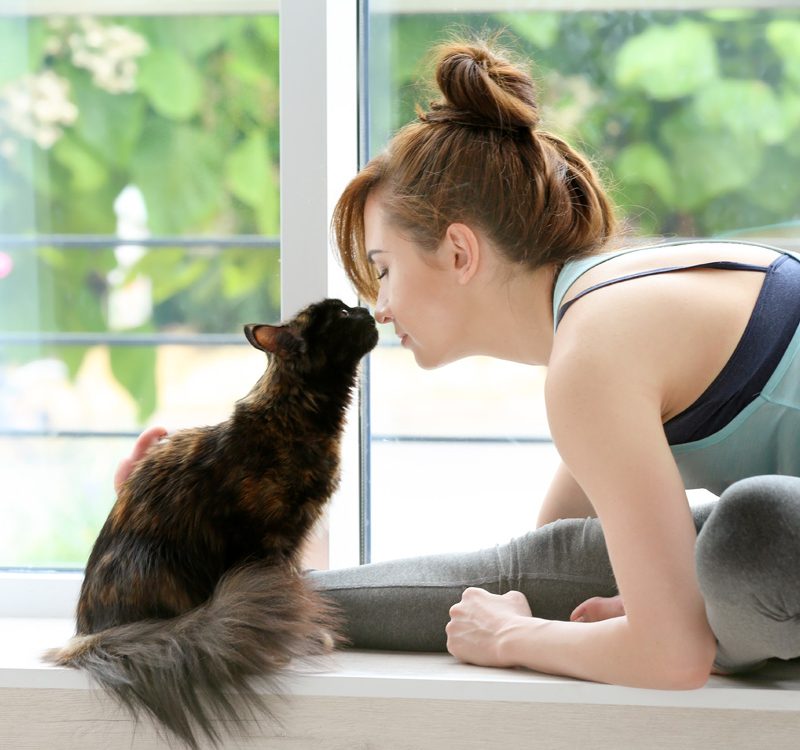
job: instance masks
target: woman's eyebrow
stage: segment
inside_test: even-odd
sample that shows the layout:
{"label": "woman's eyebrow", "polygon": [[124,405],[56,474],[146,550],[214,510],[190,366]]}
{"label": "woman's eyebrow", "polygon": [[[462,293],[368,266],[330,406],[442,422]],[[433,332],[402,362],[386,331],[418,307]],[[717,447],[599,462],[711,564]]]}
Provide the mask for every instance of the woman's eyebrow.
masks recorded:
{"label": "woman's eyebrow", "polygon": [[380,254],[386,251],[379,249],[374,249],[367,252],[366,256],[369,263],[374,263],[374,259],[373,259],[376,254]]}

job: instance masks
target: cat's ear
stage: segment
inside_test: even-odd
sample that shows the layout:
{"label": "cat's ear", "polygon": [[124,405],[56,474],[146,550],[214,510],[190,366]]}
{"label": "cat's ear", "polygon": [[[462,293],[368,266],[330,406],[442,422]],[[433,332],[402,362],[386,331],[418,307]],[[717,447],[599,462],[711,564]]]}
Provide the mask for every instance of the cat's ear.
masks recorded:
{"label": "cat's ear", "polygon": [[265,324],[249,324],[244,326],[244,334],[251,345],[262,351],[275,354],[291,354],[305,351],[305,342],[290,326],[280,326]]}

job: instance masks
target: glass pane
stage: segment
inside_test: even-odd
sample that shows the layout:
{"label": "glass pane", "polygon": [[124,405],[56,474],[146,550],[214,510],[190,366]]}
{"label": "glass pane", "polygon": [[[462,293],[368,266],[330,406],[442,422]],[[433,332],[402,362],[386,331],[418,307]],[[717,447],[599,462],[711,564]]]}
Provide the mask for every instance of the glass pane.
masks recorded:
{"label": "glass pane", "polygon": [[260,16],[0,17],[0,249],[0,468],[2,472],[0,566],[82,566],[113,498],[112,474],[143,425],[156,423],[172,428],[220,421],[264,369],[263,355],[252,352],[241,332],[242,323],[275,320],[280,315],[278,160],[278,19],[275,13]]}
{"label": "glass pane", "polygon": [[[380,0],[369,13],[366,103],[370,154],[376,154],[399,127],[415,118],[415,104],[427,107],[428,49],[453,34],[485,34],[504,29],[503,42],[533,61],[543,112],[542,127],[568,139],[598,163],[634,241],[647,237],[731,236],[763,240],[800,250],[800,51],[800,11],[797,7],[721,9],[648,10],[648,3],[624,3],[624,9],[585,10],[591,3],[540,3],[514,3],[512,12],[499,3],[469,3],[469,12],[458,13],[459,3],[446,4],[454,12],[410,12],[401,0]],[[543,372],[536,368],[472,358],[436,372],[419,372],[410,353],[388,347],[393,332],[387,330],[384,345],[372,355],[371,389],[370,522],[372,559],[490,546],[533,528],[543,492],[556,466],[556,452],[536,440],[548,434],[542,397]]]}

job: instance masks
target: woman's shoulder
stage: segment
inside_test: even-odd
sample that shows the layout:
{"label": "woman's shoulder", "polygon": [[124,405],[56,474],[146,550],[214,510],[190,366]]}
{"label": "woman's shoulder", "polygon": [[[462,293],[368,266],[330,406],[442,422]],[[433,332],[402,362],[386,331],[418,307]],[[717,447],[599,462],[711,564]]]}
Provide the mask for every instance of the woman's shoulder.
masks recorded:
{"label": "woman's shoulder", "polygon": [[[559,323],[552,351],[548,376],[572,379],[571,389],[585,388],[604,395],[604,387],[631,391],[640,385],[658,394],[665,420],[692,404],[706,389],[730,359],[748,323],[765,275],[744,271],[738,265],[754,270],[765,270],[783,251],[765,246],[731,242],[694,241],[677,244],[650,246],[594,258],[597,262],[585,270],[562,295],[561,312],[571,300],[576,302]],[[684,269],[725,260],[725,266],[716,270],[652,274],[657,269]],[[586,382],[573,382],[582,376]]]}
{"label": "woman's shoulder", "polygon": [[630,277],[642,276],[665,269],[685,269],[701,264],[724,261],[746,265],[766,266],[785,251],[768,245],[727,239],[692,239],[647,243],[623,247],[567,262],[558,274],[553,295],[554,320],[559,321],[559,309],[592,287],[625,281]]}

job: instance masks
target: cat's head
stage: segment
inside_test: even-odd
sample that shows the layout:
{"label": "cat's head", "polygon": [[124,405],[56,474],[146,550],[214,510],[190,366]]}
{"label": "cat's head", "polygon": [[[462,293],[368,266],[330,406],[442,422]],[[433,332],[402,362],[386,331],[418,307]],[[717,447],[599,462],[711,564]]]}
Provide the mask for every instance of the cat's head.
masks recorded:
{"label": "cat's head", "polygon": [[310,305],[297,314],[294,318],[280,325],[260,324],[249,324],[244,327],[245,334],[251,345],[282,360],[289,361],[299,370],[311,371],[331,366],[354,366],[363,356],[374,348],[378,341],[378,334],[375,320],[366,308],[349,306],[337,299],[326,299]]}

